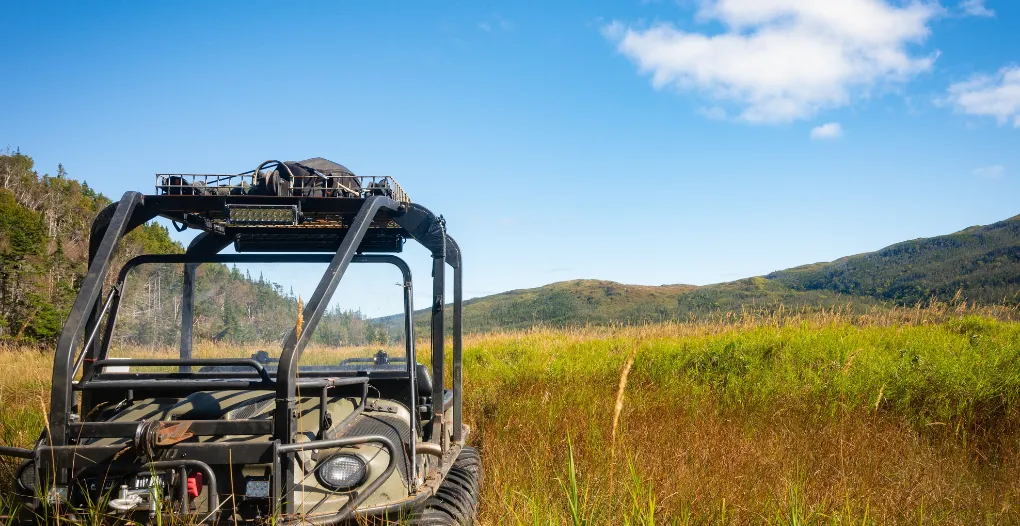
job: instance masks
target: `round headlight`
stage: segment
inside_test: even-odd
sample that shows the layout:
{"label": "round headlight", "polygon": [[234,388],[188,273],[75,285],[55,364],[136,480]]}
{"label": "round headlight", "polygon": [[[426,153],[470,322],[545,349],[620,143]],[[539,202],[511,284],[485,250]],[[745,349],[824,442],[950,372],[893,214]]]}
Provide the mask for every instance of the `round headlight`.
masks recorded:
{"label": "round headlight", "polygon": [[17,473],[17,480],[22,489],[34,495],[36,483],[36,476],[33,462],[28,461],[20,467]]}
{"label": "round headlight", "polygon": [[367,476],[368,472],[367,464],[359,456],[347,454],[339,454],[331,457],[318,464],[317,469],[318,477],[322,483],[335,489],[348,489],[361,484]]}

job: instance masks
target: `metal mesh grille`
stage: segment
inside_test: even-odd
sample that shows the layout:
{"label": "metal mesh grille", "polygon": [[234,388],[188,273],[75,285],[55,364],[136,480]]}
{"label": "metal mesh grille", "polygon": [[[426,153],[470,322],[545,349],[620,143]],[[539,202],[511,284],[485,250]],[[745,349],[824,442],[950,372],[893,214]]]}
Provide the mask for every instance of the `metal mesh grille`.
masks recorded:
{"label": "metal mesh grille", "polygon": [[396,417],[373,414],[363,414],[357,418],[352,426],[342,437],[351,437],[371,435],[381,435],[391,440],[398,449],[398,454],[401,458],[396,459],[396,465],[402,477],[406,479],[410,466],[405,446],[410,440],[410,429],[407,423]]}
{"label": "metal mesh grille", "polygon": [[[268,410],[275,404],[273,397],[261,400],[256,400],[239,408],[233,410],[228,413],[228,419],[233,420],[243,420],[256,418],[259,419],[266,419],[270,418],[271,414]],[[265,414],[259,414],[265,412]]]}

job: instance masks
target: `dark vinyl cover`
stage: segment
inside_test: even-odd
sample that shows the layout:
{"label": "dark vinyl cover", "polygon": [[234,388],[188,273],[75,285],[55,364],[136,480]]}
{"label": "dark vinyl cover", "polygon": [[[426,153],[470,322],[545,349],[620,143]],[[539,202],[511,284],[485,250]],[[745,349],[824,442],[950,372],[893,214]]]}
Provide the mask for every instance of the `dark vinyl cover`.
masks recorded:
{"label": "dark vinyl cover", "polygon": [[[356,194],[361,192],[362,188],[361,183],[348,168],[340,164],[321,157],[317,157],[299,161],[282,161],[275,170],[265,175],[265,185],[271,195],[281,195],[290,191],[289,185],[299,188],[321,188],[313,174],[316,172],[331,178],[327,181],[323,181],[327,187],[333,187],[336,183]],[[293,174],[295,181],[290,181]],[[281,187],[281,180],[286,183]]]}
{"label": "dark vinyl cover", "polygon": [[361,181],[354,178],[354,173],[344,166],[340,164],[321,157],[316,157],[300,161],[296,163],[302,167],[309,168],[330,176],[339,176],[336,180],[338,183],[356,192],[362,191]]}
{"label": "dark vinyl cover", "polygon": [[321,157],[317,157],[299,161],[298,163],[326,174],[335,175],[355,175],[349,169],[342,165]]}

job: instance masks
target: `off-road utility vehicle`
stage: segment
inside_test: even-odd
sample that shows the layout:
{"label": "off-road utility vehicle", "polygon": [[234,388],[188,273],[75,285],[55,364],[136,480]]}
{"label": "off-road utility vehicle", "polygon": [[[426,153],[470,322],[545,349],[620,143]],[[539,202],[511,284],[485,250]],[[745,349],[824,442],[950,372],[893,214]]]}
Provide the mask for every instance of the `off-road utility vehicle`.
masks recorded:
{"label": "off-road utility vehicle", "polygon": [[[468,429],[462,422],[461,320],[461,254],[442,217],[413,202],[391,177],[358,177],[339,164],[317,158],[299,162],[265,161],[254,170],[237,175],[158,174],[153,195],[130,192],[98,214],[92,225],[88,269],[56,347],[47,427],[33,449],[1,447],[0,455],[23,459],[13,486],[24,503],[21,520],[49,522],[55,518],[148,522],[182,519],[182,523],[281,523],[334,524],[367,519],[371,522],[400,521],[411,524],[472,524],[478,507],[481,466],[478,451],[464,445]],[[196,291],[196,269],[202,264],[313,263],[325,265],[325,272],[289,330],[282,331],[279,354],[261,351],[234,358],[206,357],[195,351],[196,301],[205,301]],[[393,264],[402,272],[403,346],[367,351],[309,366],[300,360],[351,262]],[[172,264],[181,269],[179,295],[175,297],[179,338],[169,353],[154,357],[114,357],[116,319],[129,315],[121,303],[126,280],[137,266]],[[416,360],[410,268],[396,254],[410,238],[425,247],[432,256],[431,369]],[[145,254],[129,259],[122,269],[112,268],[118,242],[132,230],[159,216],[199,232],[183,254]],[[444,386],[446,265],[452,267],[452,386]]]}

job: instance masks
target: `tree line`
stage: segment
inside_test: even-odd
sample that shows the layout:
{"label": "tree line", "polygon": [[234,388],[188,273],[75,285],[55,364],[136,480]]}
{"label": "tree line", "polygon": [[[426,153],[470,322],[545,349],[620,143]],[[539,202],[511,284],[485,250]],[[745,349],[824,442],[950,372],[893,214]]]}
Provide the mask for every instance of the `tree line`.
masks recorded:
{"label": "tree line", "polygon": [[[55,175],[39,174],[31,157],[9,149],[0,154],[0,342],[53,344],[58,336],[87,270],[89,235],[92,219],[112,200],[71,177],[61,164]],[[296,322],[298,298],[276,283],[221,264],[201,264],[196,281],[194,338],[235,343],[281,341]],[[135,267],[126,280],[114,335],[116,345],[171,345],[180,340],[183,270],[180,265],[152,264]],[[360,312],[332,309],[322,318],[312,341],[330,345],[360,345],[389,342],[396,337],[382,325],[370,320]],[[146,253],[182,253],[184,248],[171,238],[166,227],[152,221],[130,232],[120,242],[111,268],[118,269],[131,258]]]}
{"label": "tree line", "polygon": [[[193,329],[194,339],[228,343],[281,343],[295,326],[300,299],[281,285],[266,279],[261,274],[256,278],[236,266],[207,263],[198,267],[195,280]],[[179,342],[182,313],[183,264],[148,264],[136,267],[127,275],[114,333],[114,346],[172,346]],[[312,342],[330,346],[389,344],[393,338],[383,325],[372,321],[359,311],[335,307],[326,312],[314,332]]]}

